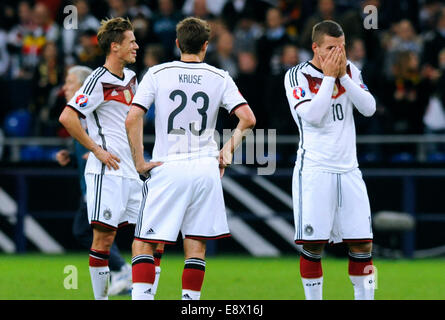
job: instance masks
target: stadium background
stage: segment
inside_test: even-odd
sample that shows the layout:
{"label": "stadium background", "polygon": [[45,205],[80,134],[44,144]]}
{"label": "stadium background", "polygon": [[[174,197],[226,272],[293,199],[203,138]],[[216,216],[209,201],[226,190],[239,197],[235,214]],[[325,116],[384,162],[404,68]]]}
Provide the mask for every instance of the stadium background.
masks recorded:
{"label": "stadium background", "polygon": [[[274,175],[258,176],[257,168],[266,165],[267,151],[252,164],[235,165],[227,171],[223,184],[233,238],[209,243],[210,254],[236,253],[267,257],[299,253],[293,242],[293,224],[291,190],[291,177],[298,141],[298,131],[290,114],[283,87],[283,75],[291,66],[311,58],[310,37],[312,26],[325,18],[336,20],[343,26],[346,36],[348,58],[361,69],[364,81],[377,100],[377,113],[371,118],[356,117],[358,158],[368,189],[374,219],[382,211],[398,212],[397,219],[375,224],[375,258],[415,258],[441,256],[445,254],[443,188],[445,177],[445,89],[445,2],[432,0],[372,1],[247,0],[243,1],[219,0],[78,0],[4,1],[0,4],[0,252],[40,252],[59,253],[83,250],[73,237],[71,230],[72,219],[79,206],[80,192],[75,165],[62,169],[55,161],[55,153],[62,148],[72,147],[72,141],[56,119],[65,105],[62,86],[67,68],[74,64],[86,65],[94,69],[105,62],[94,35],[102,18],[125,15],[132,20],[139,48],[137,62],[132,66],[140,81],[146,69],[152,65],[178,58],[174,45],[176,23],[185,16],[196,16],[209,20],[212,28],[212,37],[206,61],[229,72],[257,116],[257,129],[277,129],[276,168]],[[378,28],[368,30],[363,27],[363,7],[373,4],[378,10]],[[72,3],[78,8],[78,30],[68,30],[63,27],[67,14],[63,9]],[[151,150],[154,130],[152,112],[147,115],[145,127],[146,150]],[[122,230],[117,240],[121,250],[129,252],[132,231],[130,227]],[[234,128],[234,120],[222,113],[217,129]],[[341,246],[328,247],[328,254],[343,257],[346,253]],[[166,249],[179,252],[180,245]]]}

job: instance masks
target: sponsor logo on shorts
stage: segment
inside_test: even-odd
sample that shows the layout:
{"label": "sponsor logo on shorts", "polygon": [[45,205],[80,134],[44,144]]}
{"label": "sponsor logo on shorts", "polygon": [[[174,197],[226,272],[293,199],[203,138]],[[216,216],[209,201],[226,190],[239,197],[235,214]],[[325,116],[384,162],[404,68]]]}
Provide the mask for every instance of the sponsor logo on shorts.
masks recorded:
{"label": "sponsor logo on shorts", "polygon": [[146,232],[147,235],[154,234],[155,234],[155,232],[152,228],[148,228],[150,229]]}
{"label": "sponsor logo on shorts", "polygon": [[309,224],[307,225],[305,225],[304,230],[305,235],[310,236],[312,235],[314,231],[313,227]]}

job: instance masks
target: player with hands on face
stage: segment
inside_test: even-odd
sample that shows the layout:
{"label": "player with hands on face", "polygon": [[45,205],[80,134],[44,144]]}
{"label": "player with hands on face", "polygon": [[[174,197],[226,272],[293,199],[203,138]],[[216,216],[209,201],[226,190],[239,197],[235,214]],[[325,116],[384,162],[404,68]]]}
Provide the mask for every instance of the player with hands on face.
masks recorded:
{"label": "player with hands on face", "polygon": [[347,60],[345,52],[345,37],[341,26],[334,21],[326,20],[314,26],[312,35],[313,41],[312,48],[314,55],[312,60],[300,64],[290,69],[285,76],[284,83],[291,112],[299,131],[300,141],[293,176],[293,194],[295,231],[295,243],[303,245],[300,260],[300,271],[306,299],[322,299],[323,275],[321,259],[325,244],[329,242],[337,243],[344,242],[349,246],[349,276],[354,288],[354,299],[374,299],[374,277],[371,252],[373,235],[372,231],[370,206],[365,184],[358,166],[356,152],[355,127],[353,115],[354,108],[365,117],[373,116],[376,108],[375,100],[362,80],[360,71]]}

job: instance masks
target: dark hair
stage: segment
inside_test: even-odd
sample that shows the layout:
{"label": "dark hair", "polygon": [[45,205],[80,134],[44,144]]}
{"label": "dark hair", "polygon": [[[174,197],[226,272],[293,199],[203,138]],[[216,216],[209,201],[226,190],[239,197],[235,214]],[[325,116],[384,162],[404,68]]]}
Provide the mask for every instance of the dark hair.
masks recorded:
{"label": "dark hair", "polygon": [[113,19],[101,20],[101,26],[98,31],[97,36],[98,41],[99,45],[103,52],[107,55],[110,53],[110,47],[112,42],[121,43],[124,39],[124,35],[125,31],[133,31],[133,27],[129,19],[125,19],[121,17],[111,18]]}
{"label": "dark hair", "polygon": [[318,43],[316,44],[320,44],[323,35],[326,35],[337,38],[343,36],[344,34],[342,27],[336,22],[331,20],[325,20],[323,21],[318,23],[313,27],[312,36],[312,41]]}
{"label": "dark hair", "polygon": [[177,37],[179,44],[179,48],[182,53],[195,54],[199,53],[201,49],[205,42],[209,40],[210,36],[210,27],[206,21],[198,18],[193,17],[189,17],[179,22],[176,27]]}

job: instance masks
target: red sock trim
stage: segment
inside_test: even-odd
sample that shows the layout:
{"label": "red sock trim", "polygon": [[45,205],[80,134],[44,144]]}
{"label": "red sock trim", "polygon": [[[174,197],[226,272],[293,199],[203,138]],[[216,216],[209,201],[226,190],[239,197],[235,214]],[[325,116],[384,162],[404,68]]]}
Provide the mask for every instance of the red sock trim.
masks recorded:
{"label": "red sock trim", "polygon": [[187,268],[185,268],[183,272],[182,279],[182,289],[184,289],[196,291],[201,291],[205,273],[205,271],[197,269]]}
{"label": "red sock trim", "polygon": [[359,262],[349,259],[349,263],[348,268],[349,275],[356,276],[362,276],[372,274],[374,270],[373,271],[372,264],[373,266],[372,260],[364,262]]}
{"label": "red sock trim", "polygon": [[137,264],[133,264],[132,269],[132,279],[133,283],[149,283],[153,284],[155,280],[155,265],[152,263],[139,263]]}
{"label": "red sock trim", "polygon": [[109,255],[110,251],[103,251],[94,249],[90,249],[89,258],[89,266],[92,267],[104,267],[108,266]]}
{"label": "red sock trim", "polygon": [[308,279],[315,278],[319,278],[323,276],[322,267],[321,261],[311,261],[307,259],[302,255],[300,257],[300,273],[302,278],[306,278]]}

